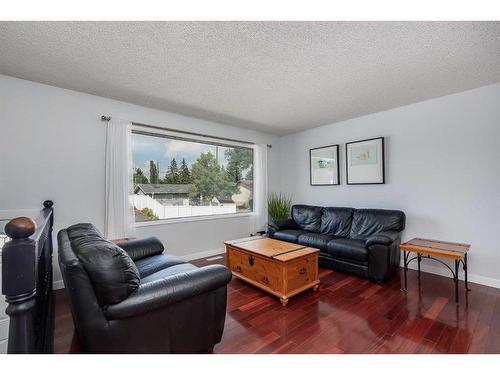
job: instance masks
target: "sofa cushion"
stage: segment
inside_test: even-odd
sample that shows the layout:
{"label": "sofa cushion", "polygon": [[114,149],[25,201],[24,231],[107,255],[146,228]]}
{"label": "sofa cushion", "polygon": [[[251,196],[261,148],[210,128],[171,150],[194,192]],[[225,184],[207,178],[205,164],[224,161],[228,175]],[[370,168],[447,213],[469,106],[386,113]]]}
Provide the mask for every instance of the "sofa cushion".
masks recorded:
{"label": "sofa cushion", "polygon": [[135,262],[136,265],[140,274],[141,279],[163,269],[171,267],[175,265],[187,263],[187,262],[180,258],[172,255],[160,254],[141,259]]}
{"label": "sofa cushion", "polygon": [[77,247],[81,244],[87,244],[91,238],[98,240],[103,239],[102,235],[92,224],[86,223],[80,223],[71,226],[67,228],[68,236],[70,240],[72,247]]}
{"label": "sofa cushion", "polygon": [[324,207],[322,211],[321,222],[321,233],[330,235],[338,237],[348,237],[350,232],[354,210],[353,208],[341,207]]}
{"label": "sofa cushion", "polygon": [[365,242],[361,240],[345,239],[335,239],[328,242],[327,247],[327,253],[333,257],[336,258],[361,262],[366,262],[368,259],[368,251],[365,247]]}
{"label": "sofa cushion", "polygon": [[292,217],[296,224],[302,229],[311,232],[320,233],[321,221],[322,209],[321,207],[305,205],[294,205],[292,208]]}
{"label": "sofa cushion", "polygon": [[161,270],[157,272],[151,274],[145,277],[141,281],[142,284],[147,283],[156,280],[161,279],[190,271],[198,269],[199,268],[190,263],[184,263],[182,264],[178,264]]}
{"label": "sofa cushion", "polygon": [[104,306],[120,302],[127,298],[131,293],[137,289],[140,283],[140,278],[139,271],[130,257],[122,248],[103,238],[92,224],[78,224],[68,228],[67,232],[72,248],[88,275],[91,281],[98,301],[101,306]]}
{"label": "sofa cushion", "polygon": [[278,231],[273,234],[273,238],[284,241],[290,242],[297,243],[299,235],[300,235],[306,232],[299,229],[286,229],[284,230]]}
{"label": "sofa cushion", "polygon": [[405,227],[405,215],[402,211],[394,210],[368,209],[358,209],[354,211],[351,229],[349,237],[355,239],[365,239],[371,235],[384,231],[402,231]]}
{"label": "sofa cushion", "polygon": [[326,250],[328,242],[335,238],[333,236],[317,233],[304,233],[298,236],[298,243],[302,245],[311,247],[323,250]]}

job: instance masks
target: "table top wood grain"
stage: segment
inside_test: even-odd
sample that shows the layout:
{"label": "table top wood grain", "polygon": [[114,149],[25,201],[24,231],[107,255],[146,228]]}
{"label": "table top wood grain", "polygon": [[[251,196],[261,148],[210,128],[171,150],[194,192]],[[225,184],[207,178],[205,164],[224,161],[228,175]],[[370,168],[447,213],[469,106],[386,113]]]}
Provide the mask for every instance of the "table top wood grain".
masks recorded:
{"label": "table top wood grain", "polygon": [[254,238],[250,237],[250,238],[231,241],[226,241],[225,244],[230,246],[256,254],[266,257],[285,262],[294,259],[319,252],[318,249],[274,239],[265,237],[258,237]]}
{"label": "table top wood grain", "polygon": [[437,240],[418,238],[413,238],[413,239],[400,245],[400,249],[403,251],[410,251],[422,254],[439,256],[454,259],[461,259],[469,250],[471,245],[469,244],[450,242]]}

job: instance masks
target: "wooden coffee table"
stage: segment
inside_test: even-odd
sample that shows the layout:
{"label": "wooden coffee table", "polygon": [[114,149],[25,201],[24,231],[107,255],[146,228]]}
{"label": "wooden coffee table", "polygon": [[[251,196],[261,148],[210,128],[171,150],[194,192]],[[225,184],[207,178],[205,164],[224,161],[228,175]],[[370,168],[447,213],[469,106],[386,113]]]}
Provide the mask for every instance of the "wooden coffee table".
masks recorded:
{"label": "wooden coffee table", "polygon": [[[470,291],[468,284],[468,273],[467,254],[470,248],[470,244],[457,243],[418,238],[413,239],[400,245],[400,249],[403,251],[404,259],[404,286],[403,291],[407,291],[407,276],[408,264],[417,258],[418,264],[418,279],[421,275],[420,269],[420,265],[422,258],[432,259],[444,265],[451,271],[455,285],[455,294],[456,304],[459,300],[458,278],[460,262],[462,264],[465,275],[465,285],[466,291]],[[454,260],[454,270],[447,264],[436,257]],[[410,252],[416,253],[416,257],[410,258]]]}
{"label": "wooden coffee table", "polygon": [[318,259],[319,249],[308,247],[264,237],[255,236],[247,238],[225,242],[228,266],[234,276],[280,298],[282,305],[286,306],[290,297],[309,289],[317,290],[320,283],[318,276]]}

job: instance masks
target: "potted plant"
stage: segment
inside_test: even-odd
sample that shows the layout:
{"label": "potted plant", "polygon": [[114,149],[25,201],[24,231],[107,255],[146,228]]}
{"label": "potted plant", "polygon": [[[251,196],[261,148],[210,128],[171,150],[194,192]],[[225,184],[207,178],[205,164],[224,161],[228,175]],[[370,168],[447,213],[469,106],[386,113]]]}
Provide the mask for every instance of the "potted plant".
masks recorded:
{"label": "potted plant", "polygon": [[289,221],[292,204],[292,196],[282,193],[271,193],[268,198],[269,229],[270,232],[273,232],[277,230],[282,226]]}

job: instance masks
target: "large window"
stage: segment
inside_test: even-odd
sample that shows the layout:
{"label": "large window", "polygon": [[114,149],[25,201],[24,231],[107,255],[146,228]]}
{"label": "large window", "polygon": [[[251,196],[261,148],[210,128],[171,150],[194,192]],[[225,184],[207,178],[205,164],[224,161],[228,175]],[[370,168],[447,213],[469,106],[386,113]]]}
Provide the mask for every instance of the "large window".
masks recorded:
{"label": "large window", "polygon": [[197,216],[230,214],[250,212],[253,210],[253,148],[238,145],[213,142],[169,133],[155,134],[134,129],[132,136],[134,192],[132,197],[135,213],[135,221],[139,222]]}

